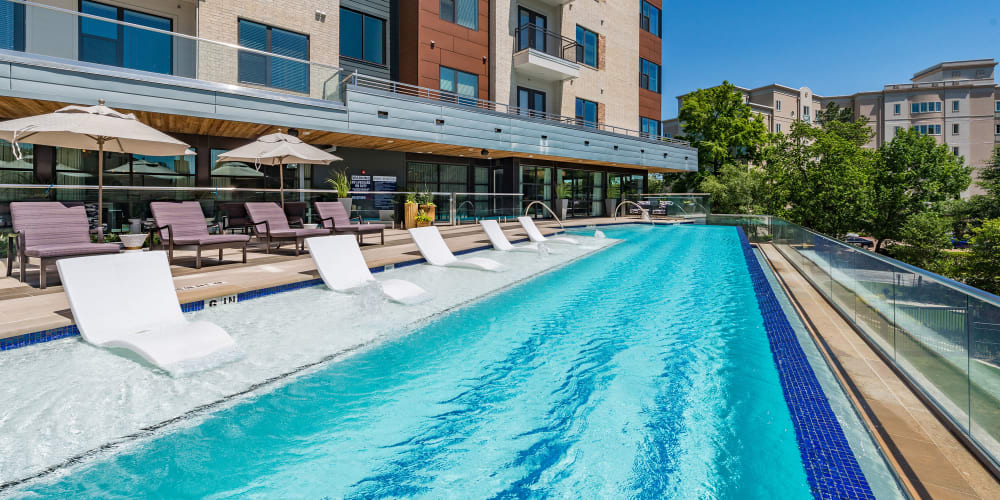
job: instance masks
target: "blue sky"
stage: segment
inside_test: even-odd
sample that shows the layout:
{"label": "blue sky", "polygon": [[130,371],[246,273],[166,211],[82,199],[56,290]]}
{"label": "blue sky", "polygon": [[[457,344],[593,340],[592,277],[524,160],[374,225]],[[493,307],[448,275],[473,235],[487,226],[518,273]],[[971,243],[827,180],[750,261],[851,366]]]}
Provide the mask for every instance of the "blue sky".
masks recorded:
{"label": "blue sky", "polygon": [[818,1],[800,3],[769,1],[724,2],[700,0],[673,2],[665,0],[663,27],[663,119],[677,116],[677,96],[696,89],[714,86],[726,79],[739,86],[752,87],[778,83],[793,87],[808,86],[819,95],[834,95],[881,89],[884,84],[908,82],[913,73],[942,61],[985,58],[1000,59],[1000,0],[910,1],[879,0],[834,2]]}

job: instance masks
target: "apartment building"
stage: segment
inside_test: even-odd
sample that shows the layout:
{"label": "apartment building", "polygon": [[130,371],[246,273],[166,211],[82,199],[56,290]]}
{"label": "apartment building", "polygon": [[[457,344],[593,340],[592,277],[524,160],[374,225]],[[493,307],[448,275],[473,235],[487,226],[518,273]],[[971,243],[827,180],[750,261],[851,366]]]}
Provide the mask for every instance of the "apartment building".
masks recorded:
{"label": "apartment building", "polygon": [[[170,191],[106,199],[110,220],[142,217],[149,198],[201,199],[210,213],[218,202],[265,198],[278,182],[278,168],[217,163],[219,154],[280,127],[345,159],[330,166],[286,166],[284,187],[305,201],[311,195],[295,191],[323,188],[332,169],[347,168],[359,187],[478,193],[523,193],[524,204],[534,200],[552,202],[559,183],[572,187],[572,215],[603,215],[605,199],[644,191],[648,173],[696,170],[696,151],[684,142],[661,138],[659,127],[661,17],[659,0],[596,1],[528,0],[506,2],[481,0],[131,0],[124,2],[108,0],[0,0],[0,119],[50,112],[68,104],[94,104],[99,99],[191,144],[196,155],[173,158],[146,158],[139,155],[109,155],[105,164],[118,169],[104,179],[125,186],[166,187]],[[0,144],[0,184],[53,185],[53,190],[0,189],[0,202],[39,196],[87,201],[95,194],[60,186],[96,184],[96,152],[26,145],[24,158],[15,160],[9,144]],[[474,210],[497,208],[477,198]]]}
{"label": "apartment building", "polygon": [[[988,163],[1000,141],[1000,87],[995,80],[996,61],[992,59],[941,62],[915,73],[908,83],[884,85],[881,90],[836,96],[817,96],[807,86],[796,89],[777,84],[751,89],[738,87],[754,113],[761,115],[770,132],[787,133],[796,120],[815,121],[819,112],[830,103],[852,110],[856,116],[867,118],[874,135],[868,146],[873,148],[893,139],[900,129],[913,129],[934,137],[938,143],[947,145],[955,155],[962,156],[968,165],[978,168]],[[664,120],[664,134],[675,137],[682,131],[679,119]],[[968,196],[982,192],[975,183],[964,195]],[[683,95],[677,97],[679,107],[683,101]]]}

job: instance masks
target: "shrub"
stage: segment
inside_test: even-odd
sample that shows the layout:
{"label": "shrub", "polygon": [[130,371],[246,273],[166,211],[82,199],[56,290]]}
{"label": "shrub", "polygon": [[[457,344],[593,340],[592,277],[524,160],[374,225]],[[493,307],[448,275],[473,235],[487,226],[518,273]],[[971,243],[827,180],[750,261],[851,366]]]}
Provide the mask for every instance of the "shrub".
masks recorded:
{"label": "shrub", "polygon": [[970,254],[967,265],[967,282],[971,285],[993,293],[1000,293],[1000,218],[986,219],[980,227],[972,230],[973,236],[970,240]]}
{"label": "shrub", "polygon": [[942,249],[951,246],[949,232],[951,228],[951,221],[934,212],[926,211],[909,216],[905,222],[900,232],[904,245],[895,246],[892,251],[897,258],[918,267],[931,270],[935,262],[942,259]]}

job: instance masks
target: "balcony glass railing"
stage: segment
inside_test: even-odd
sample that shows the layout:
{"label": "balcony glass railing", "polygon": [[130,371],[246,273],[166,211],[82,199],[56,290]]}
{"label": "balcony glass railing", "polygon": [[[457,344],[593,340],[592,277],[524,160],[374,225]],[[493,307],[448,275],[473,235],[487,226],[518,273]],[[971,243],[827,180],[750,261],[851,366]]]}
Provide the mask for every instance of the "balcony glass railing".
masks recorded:
{"label": "balcony glass railing", "polygon": [[515,32],[515,40],[514,53],[530,49],[539,51],[576,64],[578,42],[574,40],[564,37],[559,34],[533,24],[523,24]]}
{"label": "balcony glass railing", "polygon": [[[293,39],[278,47],[274,34],[270,38],[274,52],[209,40],[164,29],[182,23],[146,14],[129,15],[133,11],[87,1],[79,5],[94,7],[81,12],[16,0],[0,0],[0,50],[40,56],[53,63],[73,61],[77,67],[98,72],[121,71],[140,79],[173,79],[178,84],[204,82],[226,85],[226,91],[243,89],[342,102],[341,84],[342,72],[340,68],[276,53],[286,53],[305,42]],[[247,27],[243,38],[251,39],[253,34]],[[267,47],[266,26],[261,46]],[[121,17],[124,21],[109,16]]]}
{"label": "balcony glass railing", "polygon": [[775,217],[765,216],[731,216],[711,215],[706,219],[709,224],[742,226],[753,242],[770,242],[877,348],[937,406],[971,442],[975,443],[996,464],[1000,458],[1000,297],[875,253],[852,246]]}
{"label": "balcony glass railing", "polygon": [[419,98],[474,108],[484,111],[554,122],[559,124],[594,129],[614,134],[669,143],[671,145],[695,150],[688,142],[667,137],[597,122],[593,122],[578,118],[549,113],[440,90],[403,83],[371,76],[356,73],[345,76],[344,82],[348,87],[377,90],[399,95]]}

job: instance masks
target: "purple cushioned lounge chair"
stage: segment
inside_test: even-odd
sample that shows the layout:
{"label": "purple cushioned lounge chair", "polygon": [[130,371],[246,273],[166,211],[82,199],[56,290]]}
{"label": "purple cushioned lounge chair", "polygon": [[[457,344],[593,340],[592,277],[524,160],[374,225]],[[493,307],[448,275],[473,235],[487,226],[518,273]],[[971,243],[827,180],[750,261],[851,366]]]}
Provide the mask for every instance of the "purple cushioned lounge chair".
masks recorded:
{"label": "purple cushioned lounge chair", "polygon": [[383,224],[352,224],[348,215],[342,203],[338,201],[336,202],[316,202],[315,207],[320,218],[322,227],[331,230],[336,234],[355,234],[359,243],[363,243],[363,234],[379,233],[381,236],[381,244],[384,244],[384,230],[386,226]]}
{"label": "purple cushioned lounge chair", "polygon": [[[155,222],[152,232],[158,232],[160,236],[161,246],[167,250],[168,260],[172,264],[174,250],[194,250],[196,254],[195,268],[201,268],[201,251],[218,249],[220,264],[223,259],[223,249],[228,248],[243,249],[242,263],[246,263],[247,246],[250,236],[245,234],[210,234],[199,202],[188,201],[186,202],[151,202],[150,206]],[[216,224],[221,232],[221,226]]]}
{"label": "purple cushioned lounge chair", "polygon": [[323,229],[291,228],[283,209],[275,202],[247,202],[245,206],[250,217],[254,233],[260,238],[264,239],[266,252],[270,254],[271,242],[277,242],[279,248],[282,241],[293,241],[295,245],[295,255],[298,256],[300,252],[304,250],[303,240],[308,237],[330,235],[330,229]]}
{"label": "purple cushioned lounge chair", "polygon": [[13,261],[15,254],[19,263],[19,281],[25,282],[27,262],[30,257],[40,258],[40,289],[46,288],[46,267],[53,262],[62,258],[101,254],[116,253],[120,252],[120,245],[116,243],[91,243],[89,225],[85,209],[80,205],[68,207],[61,202],[14,202],[9,205],[14,233],[8,240],[7,276],[11,276]]}

